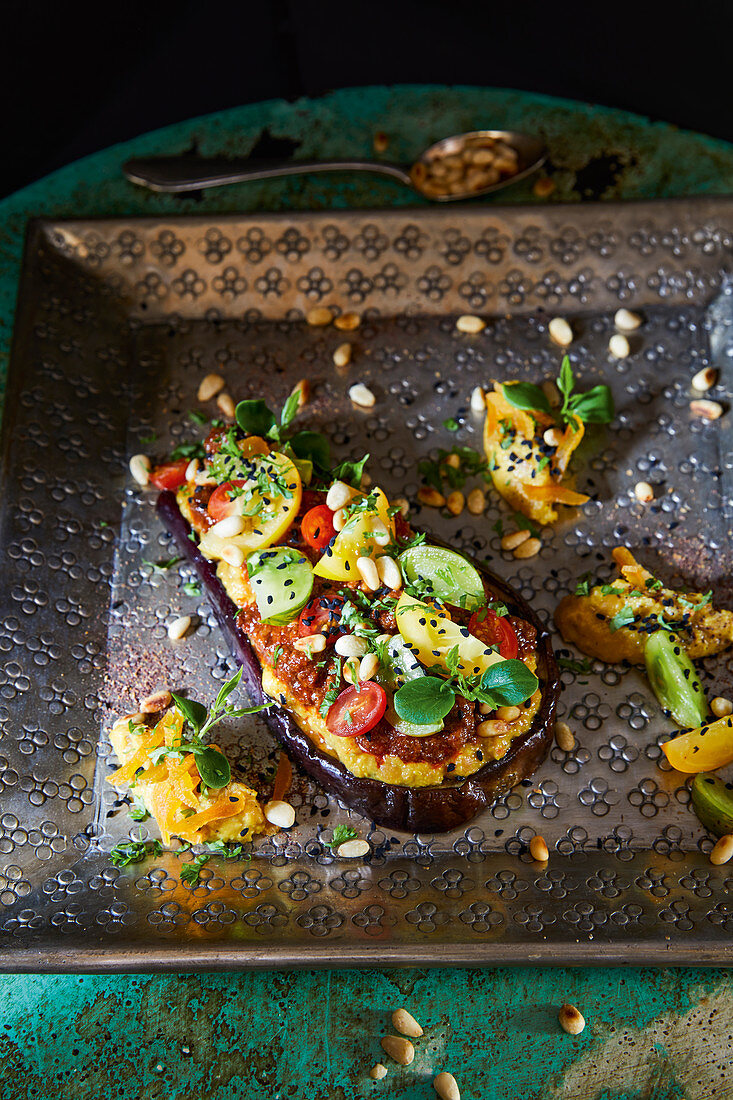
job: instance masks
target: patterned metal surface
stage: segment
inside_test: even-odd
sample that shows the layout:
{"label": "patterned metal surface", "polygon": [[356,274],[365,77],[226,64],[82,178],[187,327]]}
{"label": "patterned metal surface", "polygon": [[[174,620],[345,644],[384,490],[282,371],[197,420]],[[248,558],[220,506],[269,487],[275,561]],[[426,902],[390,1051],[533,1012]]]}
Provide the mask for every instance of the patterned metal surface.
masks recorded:
{"label": "patterned metal surface", "polygon": [[[372,452],[371,473],[393,495],[416,495],[416,460],[455,441],[480,446],[480,425],[467,410],[471,387],[497,375],[538,379],[555,375],[560,356],[546,335],[548,316],[573,316],[572,361],[588,384],[604,377],[613,387],[619,415],[590,450],[580,482],[594,494],[588,505],[544,537],[540,557],[523,563],[502,552],[495,524],[506,512],[493,496],[484,518],[417,513],[417,520],[491,563],[546,615],[586,569],[610,577],[610,547],[625,541],[665,578],[703,585],[730,601],[731,440],[726,418],[714,424],[690,419],[689,380],[707,362],[721,367],[720,399],[729,398],[732,301],[726,281],[733,244],[733,204],[721,199],[611,207],[415,212],[39,224],[29,237],[5,427],[5,492],[1,517],[5,575],[0,613],[0,791],[0,941],[4,968],[204,966],[497,961],[729,961],[732,873],[706,861],[711,844],[689,809],[688,786],[666,764],[658,746],[670,730],[639,671],[592,662],[590,673],[564,672],[560,709],[578,738],[572,753],[555,748],[539,772],[462,832],[439,837],[388,834],[354,818],[373,851],[364,863],[335,858],[324,843],[333,825],[353,818],[303,777],[296,782],[297,829],[256,843],[250,861],[208,864],[196,889],[181,883],[176,855],[117,871],[106,855],[132,824],[107,784],[109,717],[161,685],[187,688],[204,699],[234,669],[205,602],[185,594],[186,569],[157,572],[150,563],[170,555],[148,497],[130,486],[126,457],[140,450],[160,453],[197,431],[187,415],[202,375],[219,369],[235,399],[256,393],[281,402],[296,380],[309,376],[315,395],[304,419],[328,432],[340,455]],[[227,734],[230,751],[252,778],[270,779],[276,749],[264,726],[254,719]],[[620,303],[641,309],[645,319],[626,361],[607,356],[612,312]],[[303,312],[322,304],[363,314],[354,334],[306,327]],[[705,663],[711,692],[730,693],[733,663],[727,656]],[[453,316],[470,309],[494,316],[479,336],[456,335]],[[368,382],[378,397],[373,411],[354,411],[345,393],[356,380]],[[169,643],[165,624],[180,613],[195,614],[196,629],[182,643]],[[537,831],[552,848],[547,868],[531,862],[527,841]],[[352,365],[340,374],[330,355],[347,338],[355,345]],[[653,506],[637,504],[632,487],[642,477],[657,487]],[[449,416],[462,423],[458,438],[442,427]]]}

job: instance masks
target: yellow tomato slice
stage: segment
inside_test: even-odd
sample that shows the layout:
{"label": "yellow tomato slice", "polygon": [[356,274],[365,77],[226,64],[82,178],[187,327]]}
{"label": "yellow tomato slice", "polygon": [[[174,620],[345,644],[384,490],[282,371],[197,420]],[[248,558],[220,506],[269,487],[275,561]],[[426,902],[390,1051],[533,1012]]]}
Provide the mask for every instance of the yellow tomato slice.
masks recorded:
{"label": "yellow tomato slice", "polygon": [[389,513],[389,502],[381,489],[377,488],[370,493],[375,502],[374,507],[353,514],[314,568],[314,573],[318,576],[336,581],[357,582],[361,579],[356,565],[358,557],[376,557],[382,551],[385,544],[394,538],[394,522]]}
{"label": "yellow tomato slice", "polygon": [[670,764],[677,770],[689,774],[714,770],[733,762],[733,717],[725,717],[700,727],[691,729],[670,741],[663,744],[662,748]]}
{"label": "yellow tomato slice", "polygon": [[501,655],[488,648],[464,627],[428,605],[411,597],[403,592],[398,602],[395,612],[398,629],[402,637],[418,660],[428,669],[433,665],[437,665],[449,672],[446,655],[458,646],[458,665],[464,675],[479,675],[491,666],[504,660]]}
{"label": "yellow tomato slice", "polygon": [[280,540],[294,520],[299,510],[302,496],[302,482],[296,467],[286,455],[274,451],[267,455],[256,455],[252,457],[253,472],[243,494],[235,499],[234,514],[242,514],[246,529],[240,534],[225,539],[208,530],[201,538],[198,549],[209,559],[222,559],[224,550],[237,546],[246,555],[255,550],[265,548]]}

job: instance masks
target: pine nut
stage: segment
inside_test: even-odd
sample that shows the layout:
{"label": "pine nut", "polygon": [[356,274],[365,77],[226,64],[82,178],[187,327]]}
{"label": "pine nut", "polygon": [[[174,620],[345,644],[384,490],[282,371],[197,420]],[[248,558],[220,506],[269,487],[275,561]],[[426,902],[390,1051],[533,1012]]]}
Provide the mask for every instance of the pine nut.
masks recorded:
{"label": "pine nut", "polygon": [[398,562],[393,558],[387,555],[381,555],[376,561],[379,577],[383,584],[392,591],[398,591],[402,586],[402,576],[401,569]]}
{"label": "pine nut", "polygon": [[475,515],[483,514],[486,506],[486,497],[483,491],[479,488],[475,488],[468,494],[467,501],[467,508],[470,514]]}
{"label": "pine nut", "polygon": [[460,456],[455,453],[450,453],[445,459],[445,465],[451,468],[455,469],[459,469],[461,463]]}
{"label": "pine nut", "polygon": [[217,406],[224,416],[230,419],[234,419],[235,413],[235,404],[230,394],[226,392],[222,392],[217,397]]}
{"label": "pine nut", "polygon": [[728,834],[721,837],[717,842],[711,851],[709,857],[710,863],[714,865],[723,865],[730,861],[733,856],[733,835]]}
{"label": "pine nut", "polygon": [[199,471],[199,461],[197,458],[193,458],[188,465],[185,472],[185,479],[187,483],[194,481]]}
{"label": "pine nut", "polygon": [[327,493],[326,500],[327,507],[332,511],[337,511],[349,504],[356,494],[356,490],[346,483],[342,481],[335,481],[330,487]]}
{"label": "pine nut", "polygon": [[357,560],[357,568],[364,584],[370,591],[376,591],[380,586],[380,580],[376,564],[373,559],[366,557],[359,557]]}
{"label": "pine nut", "polygon": [[360,839],[354,839],[340,844],[335,853],[341,858],[361,858],[368,854],[371,850],[370,845],[366,840]]}
{"label": "pine nut", "polygon": [[500,545],[503,550],[513,551],[530,538],[531,533],[527,528],[522,530],[511,532],[503,536]]}
{"label": "pine nut", "polygon": [[335,366],[339,368],[344,368],[351,362],[352,356],[352,345],[346,342],[337,347],[333,354],[333,361]]}
{"label": "pine nut", "polygon": [[693,415],[709,420],[714,420],[719,418],[723,413],[723,408],[719,403],[709,400],[704,399],[700,400],[693,400],[690,404],[690,410]]}
{"label": "pine nut", "polygon": [[697,372],[693,378],[691,384],[693,388],[701,392],[705,392],[714,386],[717,380],[717,372],[714,368],[706,367]]}
{"label": "pine nut", "polygon": [[549,177],[541,177],[533,184],[533,192],[536,197],[541,198],[547,198],[555,189],[555,181]]}
{"label": "pine nut", "polygon": [[293,389],[292,393],[298,392],[298,409],[302,408],[307,404],[310,397],[310,383],[308,379],[304,378],[299,381]]}
{"label": "pine nut", "polygon": [[387,1074],[387,1069],[382,1063],[376,1063],[369,1071],[370,1078],[374,1080],[382,1080]]}
{"label": "pine nut", "polygon": [[221,552],[221,559],[226,563],[235,569],[243,567],[245,555],[242,549],[238,545],[234,545],[224,547]]}
{"label": "pine nut", "polygon": [[391,1019],[393,1026],[400,1034],[413,1038],[421,1037],[424,1034],[423,1029],[414,1017],[405,1008],[398,1008],[393,1013]]}
{"label": "pine nut", "polygon": [[476,729],[478,736],[483,737],[497,736],[504,731],[503,724],[493,720],[486,720],[477,724]]}
{"label": "pine nut", "polygon": [[538,862],[547,862],[549,857],[549,853],[547,845],[543,837],[536,835],[531,838],[529,846],[531,857]]}
{"label": "pine nut", "polygon": [[358,383],[351,386],[348,392],[349,397],[352,403],[357,406],[363,408],[370,408],[374,406],[376,399],[374,394],[367,386],[362,383]]}
{"label": "pine nut", "polygon": [[344,665],[342,673],[344,679],[348,684],[355,685],[359,684],[359,660],[354,658],[349,658]]}
{"label": "pine nut", "polygon": [[624,308],[620,308],[614,315],[614,325],[620,332],[629,333],[635,331],[640,327],[642,320],[640,316]]}
{"label": "pine nut", "polygon": [[397,1063],[403,1066],[409,1065],[413,1061],[415,1052],[413,1044],[407,1039],[400,1036],[392,1035],[387,1035],[381,1041],[381,1045],[386,1054]]}
{"label": "pine nut", "polygon": [[172,699],[170,692],[167,690],[161,690],[144,698],[140,703],[140,713],[145,714],[155,713],[165,709],[170,706]]}
{"label": "pine nut", "polygon": [[342,508],[335,512],[332,518],[332,523],[335,531],[340,532],[345,526],[347,521],[347,517],[344,509]]}
{"label": "pine nut", "polygon": [[336,317],[334,321],[334,326],[341,331],[353,331],[358,328],[361,322],[361,316],[354,312],[347,312]]}
{"label": "pine nut", "polygon": [[264,814],[267,821],[272,824],[284,829],[290,828],[295,822],[295,811],[291,804],[284,801],[275,800],[267,803],[264,807]]}
{"label": "pine nut", "polygon": [[142,487],[147,486],[149,482],[149,474],[151,466],[150,460],[148,456],[143,454],[135,454],[129,461],[129,470],[134,480]]}
{"label": "pine nut", "polygon": [[558,1017],[560,1025],[565,1032],[572,1035],[578,1035],[583,1031],[586,1025],[585,1019],[580,1012],[574,1005],[564,1004],[559,1012]]}
{"label": "pine nut", "polygon": [[562,434],[557,428],[553,427],[546,430],[543,434],[543,440],[548,446],[557,447],[562,439]]}
{"label": "pine nut", "polygon": [[221,375],[214,373],[208,373],[202,380],[198,387],[197,396],[199,402],[204,403],[216,396],[225,387],[225,380]]}
{"label": "pine nut", "polygon": [[612,357],[619,359],[625,359],[630,353],[630,345],[626,336],[620,333],[616,333],[609,338],[608,349]]}
{"label": "pine nut", "polygon": [[544,379],[541,385],[541,389],[547,398],[549,405],[553,408],[559,407],[561,403],[559,391],[554,381],[550,379]]}
{"label": "pine nut", "polygon": [[305,320],[309,326],[320,327],[329,325],[333,319],[333,315],[330,309],[323,307],[318,307],[307,311]]}
{"label": "pine nut", "polygon": [[463,493],[457,490],[450,492],[446,500],[446,505],[447,509],[453,516],[457,516],[461,514],[465,505],[465,498]]}
{"label": "pine nut", "polygon": [[453,1075],[447,1071],[443,1071],[434,1078],[433,1085],[434,1089],[440,1100],[460,1100],[460,1093],[458,1085]]}
{"label": "pine nut", "polygon": [[569,752],[574,749],[576,744],[574,735],[569,725],[562,721],[557,721],[555,728],[555,738],[559,748],[563,751]]}
{"label": "pine nut", "polygon": [[404,518],[408,518],[410,506],[406,498],[402,497],[396,497],[392,502],[393,506],[399,507],[400,513]]}
{"label": "pine nut", "polygon": [[177,641],[182,639],[189,629],[191,625],[191,617],[187,615],[177,618],[169,624],[167,630],[170,641]]}
{"label": "pine nut", "polygon": [[470,409],[473,414],[480,415],[485,411],[486,405],[484,391],[481,386],[476,386],[472,391],[470,401]]}
{"label": "pine nut", "polygon": [[348,658],[362,657],[368,652],[368,643],[365,639],[353,634],[345,634],[338,638],[335,643],[335,652],[340,656]]}
{"label": "pine nut", "polygon": [[293,647],[302,652],[312,655],[323,651],[326,646],[326,640],[323,634],[318,633],[297,638],[293,642]]}
{"label": "pine nut", "polygon": [[221,538],[226,539],[242,534],[246,526],[244,517],[234,514],[228,516],[214,524],[210,529],[210,532]]}
{"label": "pine nut", "polygon": [[650,503],[654,498],[654,493],[653,488],[648,482],[640,481],[634,486],[634,494],[637,500],[642,503]]}
{"label": "pine nut", "polygon": [[504,722],[511,723],[517,720],[521,713],[520,707],[514,706],[501,706],[497,708],[496,713],[497,719]]}
{"label": "pine nut", "polygon": [[147,714],[140,712],[134,712],[136,713],[128,714],[114,722],[114,726],[123,725],[129,729],[129,725],[131,722],[133,727],[143,725],[145,725]]}
{"label": "pine nut", "polygon": [[456,321],[456,329],[462,333],[471,334],[478,334],[486,328],[486,322],[480,317],[473,315],[460,315]]}
{"label": "pine nut", "polygon": [[391,540],[391,535],[385,524],[379,518],[375,518],[372,523],[371,530],[365,532],[365,538],[372,538],[379,546],[387,546]]}
{"label": "pine nut", "polygon": [[518,559],[527,559],[536,556],[541,549],[542,545],[541,540],[537,538],[529,538],[521,543],[513,552],[513,556]]}
{"label": "pine nut", "polygon": [[429,507],[438,508],[442,507],[446,504],[446,499],[443,494],[433,488],[420,488],[417,495],[420,503]]}
{"label": "pine nut", "polygon": [[361,682],[366,682],[372,680],[379,668],[379,659],[375,653],[369,653],[362,658],[360,663],[358,676]]}
{"label": "pine nut", "polygon": [[215,478],[209,476],[204,472],[195,473],[194,481],[197,486],[217,485],[218,483]]}
{"label": "pine nut", "polygon": [[551,319],[548,325],[548,332],[552,340],[561,347],[567,347],[572,343],[573,337],[573,333],[570,325],[564,318],[556,317]]}
{"label": "pine nut", "polygon": [[714,697],[710,705],[711,710],[716,718],[726,717],[733,714],[733,702],[725,697]]}

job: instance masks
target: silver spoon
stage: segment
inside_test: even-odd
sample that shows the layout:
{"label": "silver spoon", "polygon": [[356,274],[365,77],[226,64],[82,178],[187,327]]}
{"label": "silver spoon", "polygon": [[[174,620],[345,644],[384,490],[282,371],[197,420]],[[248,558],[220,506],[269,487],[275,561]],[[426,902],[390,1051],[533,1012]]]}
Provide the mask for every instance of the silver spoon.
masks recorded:
{"label": "silver spoon", "polygon": [[[429,146],[412,166],[367,160],[254,162],[246,158],[208,158],[190,154],[166,157],[134,158],[123,164],[123,172],[128,180],[157,192],[187,192],[234,183],[308,173],[342,171],[365,171],[393,178],[425,197],[437,201],[456,201],[494,192],[519,181],[537,170],[546,158],[546,148],[539,137],[509,130],[480,130],[449,137]],[[486,153],[493,150],[499,153],[498,163],[505,168],[493,170]],[[483,166],[468,159],[476,156],[479,150],[486,150],[477,159],[487,161]],[[514,150],[514,158],[501,150]],[[470,177],[474,186],[467,185]]]}

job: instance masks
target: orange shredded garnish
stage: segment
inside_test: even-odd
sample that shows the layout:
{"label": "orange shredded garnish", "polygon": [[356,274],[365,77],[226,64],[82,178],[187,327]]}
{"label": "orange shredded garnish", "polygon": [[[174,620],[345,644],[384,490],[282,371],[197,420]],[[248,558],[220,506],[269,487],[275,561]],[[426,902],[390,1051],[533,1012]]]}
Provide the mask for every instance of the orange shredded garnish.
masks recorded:
{"label": "orange shredded garnish", "polygon": [[162,781],[151,785],[146,791],[145,802],[156,821],[160,830],[163,843],[167,846],[170,842],[172,832],[180,833],[181,827],[188,822],[185,818],[181,822],[178,817],[181,807],[181,803],[174,790],[166,782]]}
{"label": "orange shredded garnish", "polygon": [[292,784],[292,767],[289,759],[285,752],[281,752],[279,757],[277,770],[274,782],[272,799],[275,801],[281,801]]}
{"label": "orange shredded garnish", "polygon": [[522,482],[522,490],[529,500],[545,501],[573,506],[584,504],[591,498],[585,494],[579,493],[564,486],[555,484],[540,486],[534,485],[530,483]]}
{"label": "orange shredded garnish", "polygon": [[200,780],[193,754],[188,754],[180,764],[167,757],[167,775],[166,779],[182,804],[195,810],[199,809],[200,803],[195,788]]}
{"label": "orange shredded garnish", "polygon": [[612,555],[616,564],[624,578],[630,582],[633,586],[642,590],[644,589],[646,580],[651,578],[652,574],[648,572],[645,568],[638,563],[629,550],[625,547],[618,547],[613,549]]}
{"label": "orange shredded garnish", "polygon": [[576,416],[572,416],[573,423],[568,423],[556,451],[555,458],[555,463],[561,474],[565,474],[571,455],[583,438],[585,430],[583,422]]}
{"label": "orange shredded garnish", "polygon": [[176,833],[186,839],[192,839],[200,830],[203,826],[213,821],[225,819],[234,816],[246,807],[244,800],[237,796],[229,795],[224,795],[208,808],[177,823]]}
{"label": "orange shredded garnish", "polygon": [[150,764],[149,755],[150,751],[164,744],[164,735],[160,722],[148,736],[142,735],[140,742],[132,757],[122,766],[106,778],[113,786],[122,785],[131,781],[138,769],[146,767]]}

